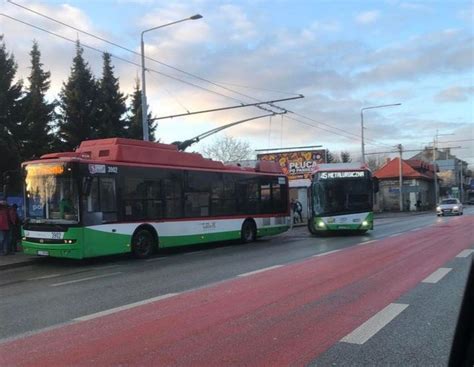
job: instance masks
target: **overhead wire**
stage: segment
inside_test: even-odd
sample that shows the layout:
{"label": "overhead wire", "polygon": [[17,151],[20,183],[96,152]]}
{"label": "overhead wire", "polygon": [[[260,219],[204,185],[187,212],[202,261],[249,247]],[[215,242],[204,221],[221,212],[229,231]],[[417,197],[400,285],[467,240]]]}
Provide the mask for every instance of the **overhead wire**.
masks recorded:
{"label": "overhead wire", "polygon": [[[42,17],[82,33],[113,46],[140,56],[141,54],[132,49],[126,47],[117,43],[96,35],[51,17],[35,10],[10,0],[6,0],[11,4]],[[182,73],[188,76],[192,77],[228,91],[253,100],[261,102],[261,100],[247,94],[239,92],[225,86],[221,83],[217,83],[168,64],[145,55],[145,58],[161,65]],[[146,68],[147,71],[155,73],[216,95],[234,100],[243,104],[241,100],[215,91],[165,73],[150,68]],[[351,135],[360,139],[361,136],[313,119],[302,114],[294,112],[273,104],[269,105],[281,111],[287,111],[300,117],[328,127],[331,129],[339,131],[344,134]],[[1,14],[11,19],[71,42],[77,42],[64,36],[60,35],[14,17],[5,14]],[[321,127],[306,123],[306,125],[337,135],[347,137],[347,136]],[[109,53],[112,56],[117,59],[131,64],[137,66],[142,66],[137,63]],[[366,142],[374,141],[370,145],[390,146],[382,143],[375,143],[375,140],[366,138]],[[105,52],[89,45],[81,44],[86,48],[103,53]],[[260,106],[255,106],[260,109],[269,112],[274,112],[273,110]],[[292,120],[302,123],[299,119]],[[288,92],[272,91],[280,93],[286,93]]]}
{"label": "overhead wire", "polygon": [[[206,88],[188,81],[180,79],[169,74],[164,73],[154,69],[147,68],[145,69],[149,72],[155,73],[168,78],[191,86],[219,96],[231,99],[240,103],[242,103],[242,101],[233,97]],[[3,16],[15,21],[31,27],[62,39],[74,43],[77,41],[67,37],[48,30],[43,28],[21,20],[3,13],[0,13]],[[80,43],[82,47],[89,49],[102,54],[107,53],[112,57],[116,59],[135,66],[140,67],[142,66],[135,62],[116,55],[112,53],[101,50],[93,46],[88,45],[84,43]]]}

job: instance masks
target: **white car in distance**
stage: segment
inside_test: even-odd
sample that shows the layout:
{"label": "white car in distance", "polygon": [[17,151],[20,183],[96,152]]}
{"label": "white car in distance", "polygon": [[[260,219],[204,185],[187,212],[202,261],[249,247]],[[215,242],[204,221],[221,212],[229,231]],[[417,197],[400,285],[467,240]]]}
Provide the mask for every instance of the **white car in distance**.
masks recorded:
{"label": "white car in distance", "polygon": [[437,207],[436,209],[437,213],[437,216],[452,215],[462,215],[463,213],[463,206],[461,202],[457,199],[453,198],[449,198],[447,199],[443,199]]}

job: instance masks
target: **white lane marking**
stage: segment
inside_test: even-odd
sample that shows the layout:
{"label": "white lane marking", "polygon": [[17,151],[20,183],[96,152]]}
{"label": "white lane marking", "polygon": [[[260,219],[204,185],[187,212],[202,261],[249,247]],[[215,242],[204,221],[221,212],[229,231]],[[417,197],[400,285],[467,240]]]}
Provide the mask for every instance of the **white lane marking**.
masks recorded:
{"label": "white lane marking", "polygon": [[102,311],[95,313],[79,317],[74,319],[74,321],[85,321],[112,314],[121,311],[129,309],[154,302],[172,297],[181,294],[179,293],[171,293],[140,301],[125,305]]}
{"label": "white lane marking", "polygon": [[440,280],[453,269],[451,268],[439,268],[434,272],[422,281],[422,283],[436,283]]}
{"label": "white lane marking", "polygon": [[356,245],[356,246],[360,246],[375,242],[376,241],[378,240],[373,239],[375,240],[371,240],[363,242],[362,242]]}
{"label": "white lane marking", "polygon": [[387,238],[394,237],[398,236],[403,233],[396,233],[388,236],[386,237],[389,237]]}
{"label": "white lane marking", "polygon": [[42,276],[26,279],[29,281],[40,280],[44,279],[48,279],[58,277],[62,275],[68,275],[66,274],[50,274],[48,275]]}
{"label": "white lane marking", "polygon": [[196,251],[185,253],[182,255],[185,256],[192,255],[200,253],[204,253],[204,251],[202,250],[198,251]]}
{"label": "white lane marking", "polygon": [[90,280],[100,278],[107,277],[123,273],[121,272],[114,272],[116,273],[111,273],[94,276],[84,278],[68,281],[52,284],[49,286],[54,287],[76,283]]}
{"label": "white lane marking", "polygon": [[462,251],[455,257],[458,258],[465,258],[472,254],[473,252],[474,254],[474,250],[472,249],[466,249]]}
{"label": "white lane marking", "polygon": [[415,228],[413,229],[412,229],[408,232],[414,232],[419,230],[421,228]]}
{"label": "white lane marking", "polygon": [[334,253],[341,251],[341,249],[336,249],[338,250],[334,250],[318,254],[311,256],[314,257],[320,257]]}
{"label": "white lane marking", "polygon": [[119,265],[108,265],[106,266],[92,267],[92,269],[97,270],[101,270],[115,268],[121,266]]}
{"label": "white lane marking", "polygon": [[340,340],[343,342],[362,345],[363,344],[372,337],[397,316],[405,309],[410,305],[406,304],[401,304],[391,303],[368,320],[343,338]]}
{"label": "white lane marking", "polygon": [[274,269],[284,266],[282,265],[276,265],[272,266],[265,268],[249,272],[237,275],[239,277],[244,277],[259,273]]}
{"label": "white lane marking", "polygon": [[152,262],[164,260],[167,258],[165,257],[157,257],[159,258],[155,258],[144,260],[147,262]]}

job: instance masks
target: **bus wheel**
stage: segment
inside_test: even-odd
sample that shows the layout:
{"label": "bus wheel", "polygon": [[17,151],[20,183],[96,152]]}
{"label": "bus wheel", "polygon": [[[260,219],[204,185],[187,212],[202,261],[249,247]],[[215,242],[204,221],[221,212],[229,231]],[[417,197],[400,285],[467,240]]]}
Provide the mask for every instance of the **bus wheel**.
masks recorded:
{"label": "bus wheel", "polygon": [[135,257],[141,259],[146,258],[152,255],[156,247],[156,242],[154,236],[149,230],[141,228],[133,235],[132,242],[132,252]]}
{"label": "bus wheel", "polygon": [[318,231],[316,231],[314,224],[314,217],[309,217],[307,225],[308,225],[308,229],[311,234],[316,236],[319,235]]}
{"label": "bus wheel", "polygon": [[252,242],[256,240],[256,226],[255,224],[252,220],[249,219],[245,220],[242,226],[241,233],[241,240],[243,243],[247,243]]}

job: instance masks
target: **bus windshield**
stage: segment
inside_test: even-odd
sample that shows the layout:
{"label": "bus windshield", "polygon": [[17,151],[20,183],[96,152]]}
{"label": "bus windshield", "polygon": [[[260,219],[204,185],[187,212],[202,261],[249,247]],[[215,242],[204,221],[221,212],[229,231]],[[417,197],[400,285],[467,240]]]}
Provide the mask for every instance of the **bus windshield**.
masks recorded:
{"label": "bus windshield", "polygon": [[313,207],[314,215],[332,215],[356,213],[368,211],[372,211],[372,189],[368,178],[364,177],[362,178],[340,178],[323,180],[315,179],[313,182],[312,192],[313,196]]}
{"label": "bus windshield", "polygon": [[79,222],[78,207],[78,194],[77,185],[72,176],[72,170],[65,165],[54,163],[56,164],[33,164],[25,166],[26,175],[25,180],[26,200],[25,204],[26,212],[26,220],[31,223],[47,223],[70,224]]}

